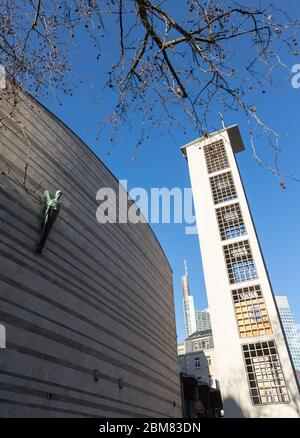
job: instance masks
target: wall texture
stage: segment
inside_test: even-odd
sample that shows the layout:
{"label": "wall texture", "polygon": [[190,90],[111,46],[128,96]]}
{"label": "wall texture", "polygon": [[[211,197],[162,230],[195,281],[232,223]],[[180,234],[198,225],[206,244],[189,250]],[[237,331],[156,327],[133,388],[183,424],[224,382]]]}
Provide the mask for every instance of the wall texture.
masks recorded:
{"label": "wall texture", "polygon": [[[171,270],[164,254],[148,224],[98,224],[96,220],[96,193],[99,188],[108,186],[117,190],[118,182],[86,145],[48,111],[27,96],[22,96],[13,107],[2,97],[0,112],[0,323],[6,326],[7,348],[0,350],[0,417],[175,417],[181,415],[180,389],[177,365],[176,337]],[[40,232],[42,208],[40,197],[46,188],[52,193],[59,189],[63,192],[61,209],[42,254],[38,255],[35,251]],[[97,370],[98,382],[94,378],[94,370]]]}

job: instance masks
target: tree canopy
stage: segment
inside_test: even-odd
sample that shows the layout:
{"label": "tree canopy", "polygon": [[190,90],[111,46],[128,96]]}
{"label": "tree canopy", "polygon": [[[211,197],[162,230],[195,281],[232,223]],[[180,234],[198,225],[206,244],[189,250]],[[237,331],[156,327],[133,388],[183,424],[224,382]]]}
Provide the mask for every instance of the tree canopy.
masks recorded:
{"label": "tree canopy", "polygon": [[[181,126],[181,119],[174,107],[179,108],[192,121],[199,135],[205,135],[210,130],[208,113],[212,103],[217,104],[221,111],[225,109],[244,111],[250,126],[256,125],[265,133],[274,152],[274,162],[270,169],[274,173],[281,174],[276,162],[279,151],[278,135],[259,118],[256,106],[249,97],[253,88],[259,87],[264,94],[266,85],[272,83],[274,70],[280,68],[289,70],[281,54],[288,52],[298,56],[296,34],[298,22],[289,17],[285,11],[278,8],[276,4],[251,0],[240,2],[232,0],[181,0],[175,7],[174,1],[166,0],[2,0],[0,7],[0,63],[5,67],[8,74],[27,91],[38,97],[57,89],[66,94],[73,94],[72,86],[68,78],[73,69],[72,44],[84,36],[93,47],[100,64],[106,42],[114,46],[113,61],[104,80],[104,85],[118,96],[116,104],[104,123],[112,123],[115,129],[128,122],[137,111],[143,117],[142,126],[153,126],[160,130],[162,117]],[[264,165],[256,153],[254,142],[252,141],[253,152],[256,159]],[[143,129],[139,143],[145,139]]]}

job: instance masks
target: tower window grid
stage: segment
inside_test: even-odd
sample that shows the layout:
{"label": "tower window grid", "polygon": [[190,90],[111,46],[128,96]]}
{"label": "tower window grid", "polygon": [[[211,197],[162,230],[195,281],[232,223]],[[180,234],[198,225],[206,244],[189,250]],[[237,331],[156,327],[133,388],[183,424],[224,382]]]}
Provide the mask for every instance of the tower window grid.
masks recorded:
{"label": "tower window grid", "polygon": [[276,346],[275,341],[269,341],[243,345],[242,347],[249,387],[252,404],[257,405],[261,405],[283,403],[287,403],[290,401],[281,365]]}
{"label": "tower window grid", "polygon": [[260,285],[246,287],[232,290],[232,295],[237,324],[239,331],[240,337],[245,337],[258,336],[272,333],[271,325],[268,314],[265,302]]}
{"label": "tower window grid", "polygon": [[207,168],[209,174],[225,169],[229,167],[229,163],[224,143],[224,142],[221,138],[220,140],[213,142],[209,144],[204,147],[204,151]]}
{"label": "tower window grid", "polygon": [[210,177],[210,182],[212,194],[213,196],[214,204],[219,204],[237,198],[237,195],[232,175],[230,171]]}
{"label": "tower window grid", "polygon": [[252,253],[248,239],[244,241],[238,242],[222,246],[223,248],[227,270],[229,278],[230,284],[233,284],[245,281],[249,281],[258,278],[257,272]]}
{"label": "tower window grid", "polygon": [[242,215],[239,203],[232,203],[234,204],[227,205],[216,209],[216,213],[221,237],[221,240],[225,240],[234,238],[242,236],[246,234],[246,229]]}

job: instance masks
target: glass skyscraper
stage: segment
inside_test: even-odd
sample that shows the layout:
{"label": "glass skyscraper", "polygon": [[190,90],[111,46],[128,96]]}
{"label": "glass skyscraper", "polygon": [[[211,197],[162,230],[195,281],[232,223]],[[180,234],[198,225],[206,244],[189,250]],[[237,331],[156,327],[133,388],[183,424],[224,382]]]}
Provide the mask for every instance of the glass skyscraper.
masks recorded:
{"label": "glass skyscraper", "polygon": [[300,371],[300,341],[296,325],[294,322],[287,298],[286,296],[275,296],[280,316],[283,326],[292,358],[295,367],[297,371]]}
{"label": "glass skyscraper", "polygon": [[194,298],[190,293],[189,286],[187,268],[185,260],[185,275],[182,276],[183,302],[184,316],[186,338],[197,331],[203,331],[211,329],[210,316],[209,309],[201,310],[195,310]]}
{"label": "glass skyscraper", "polygon": [[185,327],[185,331],[186,337],[190,336],[192,334],[197,331],[196,322],[195,309],[193,296],[191,295],[190,295],[188,278],[186,262],[185,260],[185,274],[182,278],[183,300],[184,317]]}
{"label": "glass skyscraper", "polygon": [[197,331],[202,331],[211,330],[211,326],[209,309],[204,309],[206,310],[195,310],[196,326]]}

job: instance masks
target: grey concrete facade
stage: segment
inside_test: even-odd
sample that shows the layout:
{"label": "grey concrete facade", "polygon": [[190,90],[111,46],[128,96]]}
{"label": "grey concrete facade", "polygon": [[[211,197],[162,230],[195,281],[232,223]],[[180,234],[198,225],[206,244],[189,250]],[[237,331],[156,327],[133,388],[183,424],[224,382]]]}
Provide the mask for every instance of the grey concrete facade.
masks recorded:
{"label": "grey concrete facade", "polygon": [[[0,322],[6,329],[6,349],[0,349],[0,417],[177,417],[181,415],[180,387],[177,365],[176,336],[171,268],[159,244],[148,224],[98,224],[96,220],[96,192],[102,187],[118,188],[118,181],[80,139],[48,111],[27,96],[23,96],[14,109],[14,117],[8,116],[12,108],[6,100],[1,100],[0,119],[4,117],[0,133]],[[47,188],[52,193],[59,189],[63,192],[61,209],[42,254],[38,255],[34,249],[39,238],[42,206],[39,197]],[[24,181],[26,162],[28,164],[25,188]]]}

